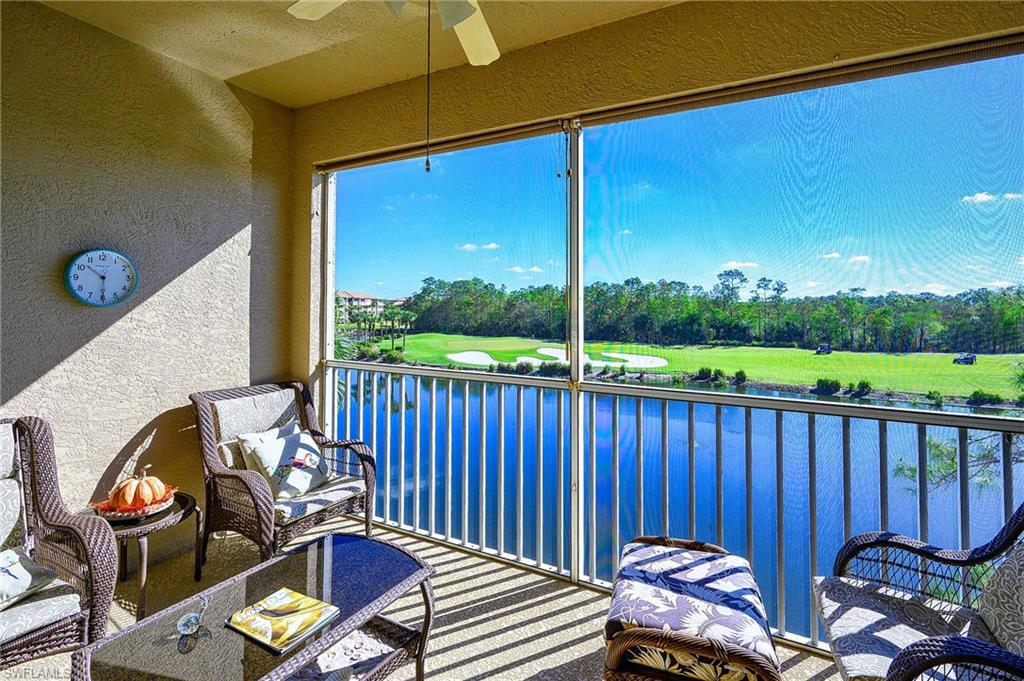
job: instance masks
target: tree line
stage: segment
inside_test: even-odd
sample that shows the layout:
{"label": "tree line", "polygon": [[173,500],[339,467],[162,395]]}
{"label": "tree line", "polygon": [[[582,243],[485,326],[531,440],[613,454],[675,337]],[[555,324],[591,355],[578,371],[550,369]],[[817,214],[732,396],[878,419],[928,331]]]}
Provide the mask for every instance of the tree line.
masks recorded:
{"label": "tree line", "polygon": [[[634,277],[621,283],[595,282],[584,287],[587,340],[668,345],[701,344],[759,344],[811,348],[825,342],[840,350],[897,352],[962,351],[1001,353],[1024,351],[1024,284],[996,290],[981,288],[945,296],[930,293],[866,295],[863,289],[853,288],[822,296],[787,297],[788,283],[762,277],[752,283],[741,270],[731,269],[717,274],[717,283],[710,289],[677,281],[644,282]],[[564,339],[566,323],[565,288],[549,285],[510,290],[478,278],[454,281],[426,278],[418,291],[403,302],[404,330],[486,336],[516,336],[549,339]]]}

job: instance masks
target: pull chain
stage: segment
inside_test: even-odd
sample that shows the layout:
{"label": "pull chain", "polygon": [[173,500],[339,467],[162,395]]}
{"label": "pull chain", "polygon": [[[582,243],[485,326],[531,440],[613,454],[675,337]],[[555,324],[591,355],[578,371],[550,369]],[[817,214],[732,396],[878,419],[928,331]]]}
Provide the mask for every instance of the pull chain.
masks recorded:
{"label": "pull chain", "polygon": [[431,168],[430,163],[430,118],[431,86],[431,5],[430,0],[427,0],[427,39],[426,62],[426,129],[425,133],[426,141],[426,149],[425,172],[429,173]]}

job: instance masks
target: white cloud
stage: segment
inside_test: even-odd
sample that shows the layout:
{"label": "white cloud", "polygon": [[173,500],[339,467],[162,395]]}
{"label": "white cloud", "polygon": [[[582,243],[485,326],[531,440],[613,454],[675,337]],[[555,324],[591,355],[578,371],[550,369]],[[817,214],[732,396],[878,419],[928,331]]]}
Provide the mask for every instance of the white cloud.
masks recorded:
{"label": "white cloud", "polygon": [[996,200],[997,197],[987,192],[978,192],[974,194],[962,197],[961,202],[969,204],[977,204],[990,202]]}
{"label": "white cloud", "polygon": [[870,256],[866,255],[856,255],[849,258],[848,262],[854,264],[865,264],[870,262],[871,260]]}
{"label": "white cloud", "polygon": [[1003,198],[1007,200],[1019,200],[1024,199],[1024,193],[1015,193],[1009,192],[1011,193],[1004,193]]}
{"label": "white cloud", "polygon": [[833,251],[822,255],[821,257],[827,259],[837,259],[841,257],[841,254],[837,251]]}
{"label": "white cloud", "polygon": [[806,281],[804,286],[808,289],[816,288],[822,286],[822,282],[816,281]]}
{"label": "white cloud", "polygon": [[731,260],[724,263],[720,266],[723,269],[731,269],[754,268],[759,267],[759,263],[755,261],[743,261]]}
{"label": "white cloud", "polygon": [[456,247],[457,250],[467,252],[471,252],[476,251],[479,247],[474,243],[469,242]]}
{"label": "white cloud", "polygon": [[382,286],[386,283],[383,281],[378,281],[374,283],[378,286]]}
{"label": "white cloud", "polygon": [[988,270],[986,266],[978,264],[966,264],[963,268],[973,271],[983,271]]}
{"label": "white cloud", "polygon": [[997,280],[985,284],[985,288],[995,289],[999,289],[1008,287],[1013,286],[1013,282],[1005,280]]}
{"label": "white cloud", "polygon": [[531,266],[528,270],[529,272],[538,273],[542,273],[544,270],[538,266],[534,265],[535,266]]}
{"label": "white cloud", "polygon": [[617,233],[624,236],[628,236],[633,234],[632,230],[628,229],[622,229]]}
{"label": "white cloud", "polygon": [[930,293],[937,295],[944,295],[950,291],[950,287],[948,285],[939,283],[932,282],[927,284],[921,288],[921,292]]}
{"label": "white cloud", "polygon": [[1018,261],[1018,263],[1020,266],[1024,267],[1024,256],[1021,256]]}
{"label": "white cloud", "polygon": [[496,242],[491,242],[486,244],[485,244],[480,247],[484,250],[495,250],[501,247]]}
{"label": "white cloud", "polygon": [[518,273],[523,273],[527,270],[521,266],[518,265],[507,268],[507,272]]}
{"label": "white cloud", "polygon": [[548,259],[546,262],[547,265],[552,267],[560,265],[560,262],[556,260],[552,259]]}

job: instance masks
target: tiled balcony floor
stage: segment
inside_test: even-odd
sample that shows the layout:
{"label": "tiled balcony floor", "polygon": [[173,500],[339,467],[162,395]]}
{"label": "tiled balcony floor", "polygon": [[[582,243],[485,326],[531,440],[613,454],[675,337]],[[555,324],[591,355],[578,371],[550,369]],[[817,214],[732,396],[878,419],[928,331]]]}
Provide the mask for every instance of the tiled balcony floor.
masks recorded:
{"label": "tiled balcony floor", "polygon": [[[568,583],[434,543],[378,529],[378,535],[411,549],[430,562],[437,570],[433,583],[437,601],[426,666],[428,678],[456,681],[475,679],[504,679],[599,680],[602,676],[604,650],[601,633],[608,602],[607,595],[575,587]],[[224,538],[213,537],[202,583],[192,582],[191,551],[149,567],[148,609],[152,613],[258,563],[258,556],[252,544],[232,534]],[[786,680],[834,681],[839,675],[829,659],[780,646]],[[16,667],[0,675],[12,679],[67,679],[70,672],[70,654],[61,654]],[[130,575],[128,581],[118,585],[108,631],[115,631],[134,623],[135,575]],[[387,611],[393,617],[417,627],[422,614],[422,602],[417,590]],[[361,525],[349,520],[330,524],[330,528],[358,532]],[[408,664],[392,677],[403,680],[413,679],[413,666]]]}

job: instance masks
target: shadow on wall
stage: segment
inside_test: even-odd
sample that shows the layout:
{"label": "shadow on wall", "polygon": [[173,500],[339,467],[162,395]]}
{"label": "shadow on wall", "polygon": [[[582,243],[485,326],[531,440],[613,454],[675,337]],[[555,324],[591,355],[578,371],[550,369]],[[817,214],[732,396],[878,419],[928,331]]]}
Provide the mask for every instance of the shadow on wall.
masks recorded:
{"label": "shadow on wall", "polygon": [[[4,191],[0,255],[3,277],[0,293],[0,414],[38,414],[54,426],[62,491],[73,506],[103,495],[118,478],[150,462],[154,474],[203,500],[203,486],[194,419],[187,397],[193,391],[287,378],[290,279],[288,210],[292,112],[36,3],[0,3],[3,116],[1,181]],[[109,309],[77,304],[63,288],[63,267],[74,254],[91,247],[114,247],[135,259],[141,275],[133,298]],[[191,543],[186,527],[178,538],[160,543]]]}

